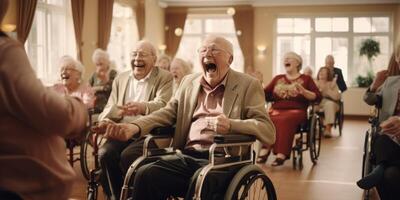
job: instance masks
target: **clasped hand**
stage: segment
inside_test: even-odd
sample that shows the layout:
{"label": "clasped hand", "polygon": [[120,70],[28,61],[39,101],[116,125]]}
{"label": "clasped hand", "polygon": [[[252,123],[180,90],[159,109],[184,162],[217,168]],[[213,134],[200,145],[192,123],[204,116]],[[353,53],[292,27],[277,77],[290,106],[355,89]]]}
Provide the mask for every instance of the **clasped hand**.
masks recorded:
{"label": "clasped hand", "polygon": [[128,103],[122,106],[118,106],[119,112],[118,114],[121,116],[127,116],[144,115],[145,113],[145,105],[144,103],[134,102],[128,102]]}
{"label": "clasped hand", "polygon": [[104,120],[104,121],[99,122],[99,124],[91,129],[98,134],[102,134],[105,138],[117,140],[122,141],[126,141],[133,137],[133,136],[139,132],[139,127],[133,124],[125,123],[116,123],[112,121],[108,120]]}

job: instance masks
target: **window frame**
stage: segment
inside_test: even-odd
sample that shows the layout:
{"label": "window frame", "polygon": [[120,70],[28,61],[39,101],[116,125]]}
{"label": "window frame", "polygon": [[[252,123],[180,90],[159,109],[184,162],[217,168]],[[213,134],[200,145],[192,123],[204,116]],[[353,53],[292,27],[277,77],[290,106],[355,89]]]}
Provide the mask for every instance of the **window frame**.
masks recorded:
{"label": "window frame", "polygon": [[[390,53],[393,49],[393,45],[390,41],[393,41],[393,29],[394,31],[393,17],[392,13],[386,12],[378,12],[374,13],[334,13],[322,14],[318,13],[314,14],[281,14],[276,17],[274,21],[273,42],[274,49],[273,54],[273,75],[276,75],[278,72],[280,62],[277,58],[278,53],[277,50],[278,46],[278,42],[277,38],[280,36],[286,36],[290,37],[299,36],[310,36],[310,66],[313,66],[313,70],[317,69],[315,55],[316,57],[316,38],[322,37],[337,38],[347,38],[348,44],[348,58],[347,62],[348,70],[348,75],[345,79],[349,86],[353,83],[353,79],[359,74],[355,74],[351,76],[349,75],[354,64],[354,38],[359,37],[366,37],[387,36],[389,40],[389,54],[388,61],[390,57]],[[388,32],[372,32],[362,33],[354,32],[353,20],[357,17],[367,17],[371,18],[376,17],[387,17],[389,20],[389,27]],[[309,18],[311,22],[311,33],[278,33],[278,18]],[[349,31],[345,32],[341,31],[321,32],[314,31],[316,30],[315,25],[316,18],[337,18],[335,17],[344,18],[342,17],[348,18]],[[314,71],[314,76],[316,76],[317,71]]]}

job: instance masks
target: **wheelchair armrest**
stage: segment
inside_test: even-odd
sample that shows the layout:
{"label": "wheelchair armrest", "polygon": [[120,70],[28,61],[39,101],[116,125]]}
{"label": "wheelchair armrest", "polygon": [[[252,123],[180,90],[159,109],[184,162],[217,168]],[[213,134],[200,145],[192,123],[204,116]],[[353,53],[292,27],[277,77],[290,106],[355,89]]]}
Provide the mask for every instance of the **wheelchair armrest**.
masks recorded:
{"label": "wheelchair armrest", "polygon": [[256,141],[256,137],[251,135],[237,134],[230,134],[226,135],[216,135],[214,138],[214,143],[220,144],[237,143],[250,142],[254,142]]}
{"label": "wheelchair armrest", "polygon": [[175,130],[175,127],[171,126],[167,127],[158,127],[151,130],[150,133],[151,137],[156,139],[163,138],[172,138],[174,134]]}

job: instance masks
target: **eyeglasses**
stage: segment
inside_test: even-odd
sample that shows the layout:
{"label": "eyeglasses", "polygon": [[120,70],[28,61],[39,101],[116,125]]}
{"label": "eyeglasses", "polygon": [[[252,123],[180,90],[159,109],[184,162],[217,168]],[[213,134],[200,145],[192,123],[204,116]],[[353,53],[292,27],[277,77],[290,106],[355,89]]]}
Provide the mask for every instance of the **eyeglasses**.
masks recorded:
{"label": "eyeglasses", "polygon": [[210,51],[213,56],[220,54],[221,52],[225,52],[229,54],[230,54],[229,52],[223,49],[218,48],[214,47],[201,47],[198,49],[198,53],[203,56],[207,55],[207,52]]}
{"label": "eyeglasses", "polygon": [[145,52],[139,51],[132,51],[131,53],[131,57],[133,58],[138,56],[139,57],[144,58],[142,57],[147,57],[153,54]]}
{"label": "eyeglasses", "polygon": [[74,71],[78,72],[78,70],[73,66],[63,66],[65,67],[61,67],[61,72],[64,71]]}

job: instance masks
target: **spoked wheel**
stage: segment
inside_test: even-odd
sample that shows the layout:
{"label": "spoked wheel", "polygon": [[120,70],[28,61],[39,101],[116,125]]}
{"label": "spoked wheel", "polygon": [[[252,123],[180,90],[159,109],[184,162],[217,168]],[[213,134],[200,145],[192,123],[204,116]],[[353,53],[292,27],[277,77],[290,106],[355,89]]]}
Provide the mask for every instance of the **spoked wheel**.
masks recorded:
{"label": "spoked wheel", "polygon": [[225,195],[225,200],[233,200],[231,199],[240,200],[259,200],[263,199],[270,200],[277,200],[275,189],[271,181],[258,166],[254,165],[247,165],[242,168],[236,173],[228,187],[227,191]]}
{"label": "spoked wheel", "polygon": [[311,120],[311,122],[308,137],[308,144],[310,152],[310,157],[313,164],[316,164],[320,153],[321,137],[322,127],[320,118],[316,115],[314,115]]}
{"label": "spoked wheel", "polygon": [[98,155],[98,150],[101,146],[101,145],[105,143],[106,139],[101,135],[97,134],[92,133],[94,132],[89,131],[86,136],[84,142],[82,142],[81,147],[80,155],[81,161],[81,169],[84,177],[88,180],[90,179],[90,173],[91,171],[99,168]]}

